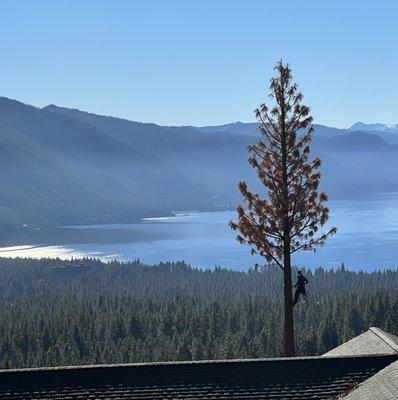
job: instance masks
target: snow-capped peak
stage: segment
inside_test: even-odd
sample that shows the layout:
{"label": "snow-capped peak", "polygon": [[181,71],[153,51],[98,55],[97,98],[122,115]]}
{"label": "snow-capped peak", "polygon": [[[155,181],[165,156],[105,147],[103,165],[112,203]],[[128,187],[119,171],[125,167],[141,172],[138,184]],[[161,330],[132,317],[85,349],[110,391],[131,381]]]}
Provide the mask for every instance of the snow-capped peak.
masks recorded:
{"label": "snow-capped peak", "polygon": [[398,133],[398,124],[390,124],[376,123],[368,124],[361,122],[357,122],[353,124],[345,128],[345,129],[352,130],[357,130],[372,131],[383,132]]}

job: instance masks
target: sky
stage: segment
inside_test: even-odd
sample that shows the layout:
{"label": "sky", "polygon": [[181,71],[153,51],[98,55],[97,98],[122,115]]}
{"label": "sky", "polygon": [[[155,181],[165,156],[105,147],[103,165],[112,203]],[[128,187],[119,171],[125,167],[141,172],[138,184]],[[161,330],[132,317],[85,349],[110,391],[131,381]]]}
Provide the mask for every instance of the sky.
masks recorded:
{"label": "sky", "polygon": [[14,0],[0,2],[0,95],[41,107],[50,104],[75,108],[97,113],[165,125],[201,125],[220,124],[236,121],[254,121],[253,111],[261,102],[268,101],[268,87],[275,63],[281,59],[291,65],[295,79],[304,95],[304,103],[311,107],[315,123],[344,128],[356,121],[398,123],[398,1],[394,0],[288,0],[282,1],[228,0],[167,0],[149,1],[95,0],[75,1]]}

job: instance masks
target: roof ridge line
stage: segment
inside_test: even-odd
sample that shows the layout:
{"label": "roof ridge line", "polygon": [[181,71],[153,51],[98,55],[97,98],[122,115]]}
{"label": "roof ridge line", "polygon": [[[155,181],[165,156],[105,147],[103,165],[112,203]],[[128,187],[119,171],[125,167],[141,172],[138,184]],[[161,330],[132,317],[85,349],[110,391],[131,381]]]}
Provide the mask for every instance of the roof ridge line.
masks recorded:
{"label": "roof ridge line", "polygon": [[377,327],[370,327],[370,330],[382,340],[391,348],[398,354],[398,345],[395,343],[388,337],[384,334],[385,332],[381,329]]}
{"label": "roof ridge line", "polygon": [[273,363],[296,362],[333,360],[340,359],[376,358],[382,358],[395,357],[395,354],[389,354],[381,353],[379,354],[364,354],[354,355],[326,356],[322,355],[318,356],[290,357],[264,358],[234,359],[199,360],[179,361],[164,361],[140,363],[105,364],[94,364],[72,365],[51,366],[27,368],[20,368],[0,369],[0,375],[11,373],[24,373],[46,371],[71,371],[96,369],[142,367],[170,366],[197,365],[226,364],[253,363],[260,362]]}

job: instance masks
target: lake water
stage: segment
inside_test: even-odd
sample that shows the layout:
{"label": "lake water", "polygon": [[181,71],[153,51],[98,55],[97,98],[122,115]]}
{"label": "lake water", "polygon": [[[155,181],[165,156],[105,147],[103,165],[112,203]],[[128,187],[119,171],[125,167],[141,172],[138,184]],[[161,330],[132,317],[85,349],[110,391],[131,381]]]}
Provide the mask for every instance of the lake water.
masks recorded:
{"label": "lake water", "polygon": [[[151,264],[163,261],[184,260],[196,267],[209,268],[219,266],[240,270],[246,270],[259,260],[250,255],[250,248],[235,241],[236,234],[228,227],[228,220],[236,218],[236,213],[231,211],[218,212],[184,213],[171,217],[146,219],[139,223],[125,224],[77,226],[35,229],[27,228],[11,233],[3,232],[0,237],[3,244],[7,238],[9,244],[0,248],[0,257],[57,257],[68,259],[73,257],[92,256],[107,260],[111,259],[126,260],[138,259]],[[295,265],[311,267],[322,266],[328,268],[340,266],[343,261],[347,268],[372,270],[398,267],[398,194],[386,194],[367,200],[329,202],[331,213],[330,223],[338,227],[337,235],[329,239],[324,247],[318,249],[316,253],[303,252],[294,254],[293,261]]]}

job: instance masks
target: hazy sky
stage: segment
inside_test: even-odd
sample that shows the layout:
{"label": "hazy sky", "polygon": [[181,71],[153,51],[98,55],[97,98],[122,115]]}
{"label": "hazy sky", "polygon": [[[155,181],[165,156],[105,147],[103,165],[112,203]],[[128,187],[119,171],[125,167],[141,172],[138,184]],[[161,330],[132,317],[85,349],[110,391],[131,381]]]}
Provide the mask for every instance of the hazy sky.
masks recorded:
{"label": "hazy sky", "polygon": [[217,0],[109,1],[12,0],[0,2],[0,95],[39,106],[51,103],[141,121],[148,121],[164,124],[191,124],[200,125],[253,120],[252,110],[267,97],[267,87],[276,61],[282,58],[291,64],[295,78],[304,93],[305,101],[313,110],[315,122],[339,127],[343,127],[355,121],[398,123],[398,0],[343,0],[227,1]]}

